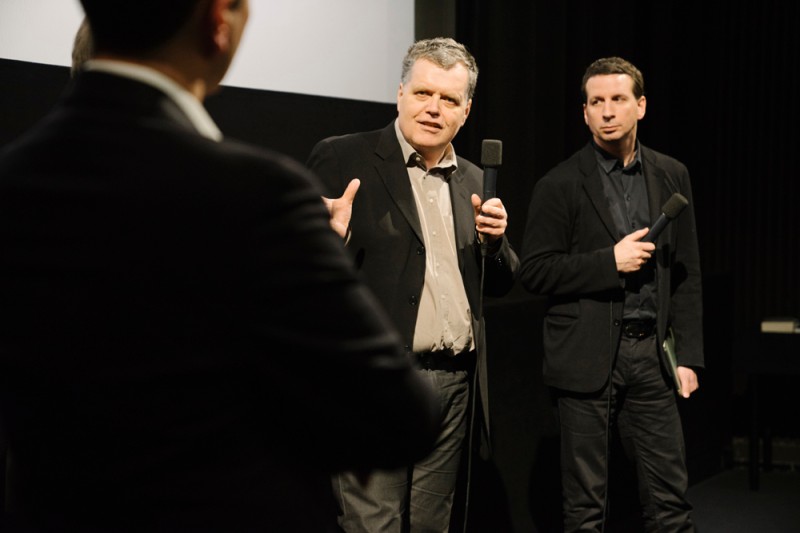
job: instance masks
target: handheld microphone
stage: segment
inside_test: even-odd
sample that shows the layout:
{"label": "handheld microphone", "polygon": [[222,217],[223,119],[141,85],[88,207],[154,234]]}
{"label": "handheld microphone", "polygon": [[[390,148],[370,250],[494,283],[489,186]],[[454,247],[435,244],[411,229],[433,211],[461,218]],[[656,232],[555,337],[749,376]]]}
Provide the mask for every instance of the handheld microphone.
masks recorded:
{"label": "handheld microphone", "polygon": [[502,163],[502,141],[491,139],[484,139],[482,143],[481,160],[481,164],[484,168],[483,177],[483,194],[482,201],[485,202],[489,199],[496,197],[497,169]]}
{"label": "handheld microphone", "polygon": [[[495,198],[497,194],[496,187],[498,167],[502,165],[502,141],[491,139],[482,140],[481,163],[484,168],[483,177],[483,196],[481,200],[485,203],[489,198]],[[481,254],[484,258],[487,254],[488,244],[485,238],[481,242]]]}
{"label": "handheld microphone", "polygon": [[655,242],[658,238],[660,234],[673,219],[677,218],[688,205],[688,199],[679,193],[674,193],[662,207],[662,212],[647,234],[642,238],[642,242]]}

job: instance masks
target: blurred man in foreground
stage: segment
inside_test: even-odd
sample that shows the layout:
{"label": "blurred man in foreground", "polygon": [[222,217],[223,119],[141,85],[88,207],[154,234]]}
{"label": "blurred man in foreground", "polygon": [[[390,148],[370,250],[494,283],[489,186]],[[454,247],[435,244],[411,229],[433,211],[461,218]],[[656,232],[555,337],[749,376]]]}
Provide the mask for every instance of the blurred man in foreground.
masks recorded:
{"label": "blurred man in foreground", "polygon": [[427,454],[439,425],[429,386],[412,370],[387,319],[356,275],[334,232],[314,179],[297,164],[277,154],[225,140],[200,103],[217,87],[234,55],[248,16],[248,0],[188,0],[121,2],[82,0],[96,46],[72,90],[50,115],[0,156],[0,405],[9,440],[9,525],[50,531],[328,531],[329,474],[337,470],[400,466]]}

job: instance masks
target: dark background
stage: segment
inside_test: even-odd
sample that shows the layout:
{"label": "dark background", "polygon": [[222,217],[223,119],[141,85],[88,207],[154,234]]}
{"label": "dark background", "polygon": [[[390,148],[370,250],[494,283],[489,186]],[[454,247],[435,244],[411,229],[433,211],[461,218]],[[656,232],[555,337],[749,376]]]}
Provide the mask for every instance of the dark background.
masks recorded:
{"label": "dark background", "polygon": [[[759,323],[764,316],[800,316],[798,174],[792,164],[800,139],[800,3],[734,0],[723,5],[700,1],[520,2],[505,0],[417,1],[417,37],[447,34],[465,43],[476,56],[481,71],[471,116],[456,140],[456,152],[478,162],[482,138],[497,138],[504,144],[498,191],[510,214],[509,239],[519,251],[530,193],[538,178],[589,140],[581,109],[580,79],[587,65],[601,56],[619,55],[635,63],[644,74],[648,109],[638,134],[645,145],[680,159],[691,170],[704,280],[706,369],[701,375],[701,388],[690,401],[681,402],[691,480],[696,483],[730,465],[732,438],[747,433],[746,368],[760,357]],[[558,531],[559,505],[557,427],[546,388],[541,385],[541,328],[544,302],[517,287],[507,298],[487,302],[493,425],[495,454],[490,462],[475,462],[469,524],[472,531]],[[394,105],[226,87],[206,104],[224,134],[288,153],[303,162],[315,142],[326,136],[384,127],[395,115]],[[69,69],[0,59],[0,148],[13,140],[51,107],[69,82]],[[613,462],[611,520],[620,531],[636,531],[629,522],[635,514],[630,473],[623,459]],[[798,438],[798,402],[773,401],[769,406],[772,434]],[[790,396],[791,381],[784,377],[765,387],[776,396]]]}

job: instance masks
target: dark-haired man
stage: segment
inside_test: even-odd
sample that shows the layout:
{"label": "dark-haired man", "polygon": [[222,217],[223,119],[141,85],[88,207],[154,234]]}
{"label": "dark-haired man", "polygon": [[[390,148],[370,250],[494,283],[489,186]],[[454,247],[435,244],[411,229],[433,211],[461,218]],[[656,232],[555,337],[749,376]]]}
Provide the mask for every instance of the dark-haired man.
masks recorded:
{"label": "dark-haired man", "polygon": [[279,155],[224,139],[200,102],[217,87],[235,53],[248,16],[247,0],[142,0],[134,2],[83,0],[94,38],[94,59],[86,63],[72,90],[51,114],[0,156],[0,408],[10,444],[9,525],[39,531],[328,531],[336,525],[327,503],[332,470],[398,466],[425,456],[435,438],[439,417],[430,389],[403,355],[396,333],[369,292],[360,282],[335,233],[313,177],[299,165]]}
{"label": "dark-haired man", "polygon": [[[565,531],[602,531],[606,508],[609,429],[617,427],[627,452],[637,465],[640,498],[647,531],[692,531],[691,507],[684,496],[688,486],[681,426],[669,364],[660,346],[670,327],[674,333],[681,396],[688,398],[699,386],[694,368],[703,366],[701,280],[689,175],[685,166],[674,159],[647,148],[637,141],[637,124],[645,115],[644,79],[636,66],[618,57],[599,59],[588,67],[583,79],[584,119],[592,134],[592,142],[540,179],[533,192],[524,240],[521,273],[522,284],[530,291],[549,296],[544,329],[544,380],[555,390],[561,424],[561,459]],[[643,240],[664,203],[676,192],[690,199],[689,208],[663,231],[655,244]]]}

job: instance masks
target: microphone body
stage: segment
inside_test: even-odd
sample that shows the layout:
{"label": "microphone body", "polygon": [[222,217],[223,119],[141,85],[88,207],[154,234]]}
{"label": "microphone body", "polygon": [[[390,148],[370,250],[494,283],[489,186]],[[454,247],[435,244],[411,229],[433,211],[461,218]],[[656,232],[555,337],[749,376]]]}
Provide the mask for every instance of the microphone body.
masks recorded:
{"label": "microphone body", "polygon": [[481,163],[484,168],[483,177],[483,196],[482,201],[485,202],[489,199],[496,197],[496,189],[498,168],[502,163],[502,141],[491,139],[482,140]]}
{"label": "microphone body", "polygon": [[684,196],[679,193],[674,193],[662,208],[662,212],[650,229],[648,233],[642,238],[641,242],[651,242],[655,243],[661,233],[672,220],[676,218],[688,205],[688,201]]}
{"label": "microphone body", "polygon": [[[483,167],[483,197],[480,199],[485,203],[488,199],[497,197],[497,182],[498,168],[502,163],[502,140],[486,139],[482,141],[481,159],[481,163]],[[488,247],[487,240],[484,238],[481,243],[481,255],[486,258]]]}
{"label": "microphone body", "polygon": [[671,220],[663,212],[661,214],[652,226],[647,234],[642,238],[642,242],[655,242],[658,238],[660,234],[666,227]]}
{"label": "microphone body", "polygon": [[491,198],[495,198],[497,195],[497,179],[498,171],[497,167],[484,167],[483,176],[483,194],[482,201],[485,201]]}

